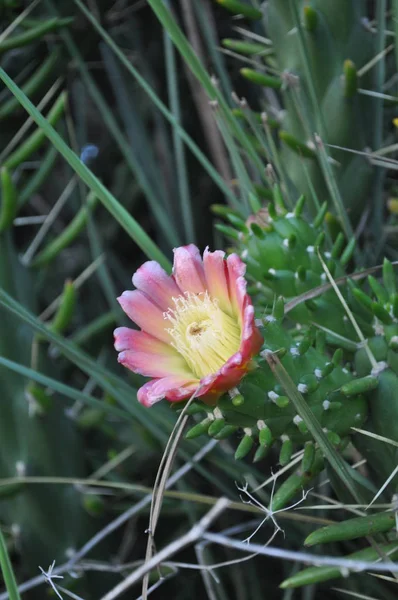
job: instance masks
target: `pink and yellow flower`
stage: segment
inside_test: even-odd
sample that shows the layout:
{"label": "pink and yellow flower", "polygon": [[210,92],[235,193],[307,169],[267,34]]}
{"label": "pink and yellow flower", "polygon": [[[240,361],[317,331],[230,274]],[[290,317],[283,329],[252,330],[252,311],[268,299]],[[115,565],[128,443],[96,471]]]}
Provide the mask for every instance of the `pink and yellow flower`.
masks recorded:
{"label": "pink and yellow flower", "polygon": [[115,330],[115,345],[120,363],[136,373],[153,378],[138,390],[138,400],[148,407],[164,398],[173,402],[188,398],[197,390],[197,395],[208,401],[214,400],[221,394],[237,385],[248,370],[252,357],[259,352],[262,342],[262,338],[254,322],[254,309],[250,298],[246,291],[245,265],[235,253],[226,258],[223,251],[211,252],[205,249],[202,260],[197,246],[190,245],[174,249],[173,275],[169,276],[156,261],[147,261],[133,274],[133,283],[137,290],[125,291],[118,299],[125,313],[140,327],[141,331],[120,327]]}

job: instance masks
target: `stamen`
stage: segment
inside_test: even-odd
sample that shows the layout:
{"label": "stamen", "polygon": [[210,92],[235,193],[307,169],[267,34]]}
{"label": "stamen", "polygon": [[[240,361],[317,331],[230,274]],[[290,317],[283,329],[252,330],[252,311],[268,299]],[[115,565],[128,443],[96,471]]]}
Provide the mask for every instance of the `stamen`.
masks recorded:
{"label": "stamen", "polygon": [[168,330],[173,339],[172,345],[185,359],[195,375],[200,378],[218,371],[227,360],[240,349],[240,325],[231,317],[221,310],[217,299],[212,299],[207,292],[196,294],[186,292],[184,296],[173,297],[174,308],[170,307],[164,314],[164,318],[170,322],[171,326]]}

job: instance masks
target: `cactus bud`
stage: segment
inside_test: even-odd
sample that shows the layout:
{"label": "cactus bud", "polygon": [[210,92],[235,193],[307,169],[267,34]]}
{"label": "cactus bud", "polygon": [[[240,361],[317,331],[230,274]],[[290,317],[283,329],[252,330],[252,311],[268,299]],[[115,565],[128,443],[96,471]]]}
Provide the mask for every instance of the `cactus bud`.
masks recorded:
{"label": "cactus bud", "polygon": [[296,218],[301,216],[302,213],[304,208],[306,199],[304,195],[301,195],[298,200],[295,206],[294,210],[294,214]]}
{"label": "cactus bud", "polygon": [[225,439],[237,431],[238,427],[236,426],[231,425],[227,425],[215,436],[214,437],[219,440]]}
{"label": "cactus bud", "polygon": [[273,441],[273,437],[270,428],[264,423],[259,422],[257,425],[258,425],[259,431],[259,442],[261,446],[264,446],[269,447],[272,445]]}
{"label": "cactus bud", "polygon": [[371,308],[373,313],[382,323],[386,325],[390,325],[392,322],[392,318],[388,311],[380,304],[376,302],[372,302]]}
{"label": "cactus bud", "polygon": [[303,7],[304,25],[304,26],[310,33],[314,32],[317,26],[318,20],[317,12],[316,11],[312,6],[308,5],[307,5]]}
{"label": "cactus bud", "polygon": [[338,348],[334,353],[332,359],[333,364],[337,367],[338,366],[340,365],[343,358],[343,350],[340,348]]}
{"label": "cactus bud", "polygon": [[383,267],[383,282],[390,296],[396,293],[396,279],[393,266],[391,262],[386,258],[384,258]]}
{"label": "cactus bud", "polygon": [[356,243],[356,239],[353,237],[347,245],[340,259],[341,266],[345,266],[351,259],[355,248]]}
{"label": "cactus bud", "polygon": [[239,71],[244,77],[253,83],[266,87],[269,87],[275,89],[280,89],[282,85],[282,80],[279,78],[265,74],[249,68],[243,68]]}
{"label": "cactus bud", "polygon": [[242,2],[238,0],[216,0],[218,4],[219,4],[234,14],[238,15],[242,15],[248,19],[253,20],[258,20],[262,18],[262,12],[246,3]]}
{"label": "cactus bud", "polygon": [[66,330],[70,323],[73,314],[76,301],[76,291],[74,285],[71,281],[66,281],[62,297],[58,309],[50,326],[51,330],[57,333],[61,333]]}
{"label": "cactus bud", "polygon": [[337,259],[340,255],[342,251],[344,244],[345,240],[344,236],[342,232],[339,232],[339,233],[333,245],[331,255],[333,259]]}
{"label": "cactus bud", "polygon": [[344,61],[343,71],[344,73],[344,96],[347,98],[352,98],[356,94],[358,87],[358,83],[357,70],[353,61],[348,59]]}
{"label": "cactus bud", "polygon": [[311,469],[314,463],[315,457],[315,446],[313,442],[306,442],[302,462],[302,468],[303,472],[309,472]]}
{"label": "cactus bud", "polygon": [[236,450],[235,455],[235,459],[238,460],[243,459],[250,451],[253,445],[253,439],[250,431],[250,434],[248,433],[247,432],[240,442]]}
{"label": "cactus bud", "polygon": [[327,202],[324,202],[321,206],[315,217],[314,222],[314,228],[319,228],[322,224],[325,218],[327,211]]}
{"label": "cactus bud", "polygon": [[293,444],[291,440],[287,437],[283,440],[283,442],[280,451],[279,459],[279,463],[283,466],[287,465],[290,462],[293,451]]}
{"label": "cactus bud", "polygon": [[266,457],[269,451],[269,447],[265,446],[259,446],[256,451],[254,456],[253,461],[255,463],[260,461]]}
{"label": "cactus bud", "polygon": [[376,280],[373,276],[369,275],[368,280],[370,286],[378,301],[383,305],[384,305],[388,302],[389,298],[388,294],[384,287],[380,284],[378,280]]}
{"label": "cactus bud", "polygon": [[232,51],[243,55],[250,56],[260,55],[267,51],[267,47],[262,44],[243,40],[232,39],[226,38],[221,41],[222,45],[226,48]]}
{"label": "cactus bud", "polygon": [[368,392],[376,388],[378,384],[378,378],[373,376],[367,376],[362,378],[351,381],[345,384],[341,388],[341,392],[346,396],[353,396]]}
{"label": "cactus bud", "polygon": [[263,230],[257,223],[253,222],[250,224],[250,228],[252,232],[258,239],[263,240],[265,237],[265,233]]}
{"label": "cactus bud", "polygon": [[305,158],[316,159],[316,152],[309,146],[306,143],[296,139],[295,137],[286,131],[280,130],[278,134],[281,141],[285,143],[288,147],[299,155]]}
{"label": "cactus bud", "polygon": [[207,433],[207,432],[212,421],[212,419],[208,418],[207,418],[202,421],[194,426],[190,429],[189,429],[185,435],[186,440],[187,439],[193,439]]}
{"label": "cactus bud", "polygon": [[208,435],[212,437],[213,437],[219,434],[224,427],[225,427],[226,423],[224,418],[217,418],[211,423],[209,428],[208,431]]}

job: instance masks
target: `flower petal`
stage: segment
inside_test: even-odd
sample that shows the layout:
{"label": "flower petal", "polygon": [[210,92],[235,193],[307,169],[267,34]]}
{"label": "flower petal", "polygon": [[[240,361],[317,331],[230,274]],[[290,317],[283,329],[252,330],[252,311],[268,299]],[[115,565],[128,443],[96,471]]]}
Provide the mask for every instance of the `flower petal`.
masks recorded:
{"label": "flower petal", "polygon": [[167,343],[171,342],[171,337],[167,330],[167,321],[164,319],[162,310],[150,300],[144,293],[138,290],[126,291],[118,298],[118,300],[122,308],[129,318],[145,331],[157,338]]}
{"label": "flower petal", "polygon": [[238,352],[228,359],[228,360],[218,372],[201,380],[201,388],[200,395],[209,396],[219,395],[236,386],[247,372],[246,366],[248,362],[245,362],[241,352]]}
{"label": "flower petal", "polygon": [[199,380],[192,380],[191,383],[187,383],[180,387],[174,388],[168,391],[165,396],[166,399],[171,402],[181,401],[185,399],[189,399],[198,389],[199,385]]}
{"label": "flower petal", "polygon": [[198,248],[192,244],[174,249],[174,256],[173,275],[176,282],[183,293],[188,292],[196,294],[206,291],[206,281],[201,257]]}
{"label": "flower petal", "polygon": [[241,313],[243,308],[243,302],[246,295],[246,281],[244,277],[246,269],[245,264],[237,254],[232,254],[227,258],[229,295],[234,311],[234,315],[241,317]]}
{"label": "flower petal", "polygon": [[163,342],[149,334],[143,331],[135,330],[125,327],[120,327],[114,330],[115,346],[116,351],[133,350],[139,352],[170,354],[170,355],[177,354],[176,350],[169,344]]}
{"label": "flower petal", "polygon": [[254,316],[255,318],[254,308],[249,298],[248,303],[244,310],[243,317],[243,324],[240,351],[245,359],[249,359],[260,351],[263,342],[263,338],[255,323]]}
{"label": "flower petal", "polygon": [[132,280],[135,287],[145,293],[165,312],[172,304],[172,297],[177,297],[182,293],[172,277],[168,275],[156,261],[147,261],[139,268],[133,276]]}
{"label": "flower petal", "polygon": [[118,362],[132,371],[141,375],[149,377],[165,377],[169,375],[180,375],[186,378],[192,377],[186,362],[181,355],[166,353],[141,352],[134,350],[126,350],[119,353],[118,358]]}
{"label": "flower petal", "polygon": [[166,397],[170,401],[179,401],[191,396],[197,387],[199,383],[197,380],[186,378],[177,375],[173,375],[159,379],[155,379],[148,382],[138,390],[137,397],[140,403],[148,407],[151,406]]}
{"label": "flower petal", "polygon": [[227,263],[224,259],[226,253],[222,251],[218,251],[210,252],[207,247],[204,252],[203,259],[204,270],[206,279],[206,286],[209,293],[212,298],[217,298],[219,301],[220,308],[229,314],[231,314],[231,304],[228,289],[228,274]]}

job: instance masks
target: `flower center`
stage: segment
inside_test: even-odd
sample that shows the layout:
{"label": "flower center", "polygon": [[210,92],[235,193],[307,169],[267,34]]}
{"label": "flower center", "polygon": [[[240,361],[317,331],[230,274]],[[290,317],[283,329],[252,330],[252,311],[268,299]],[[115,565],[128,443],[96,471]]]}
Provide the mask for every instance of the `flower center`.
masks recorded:
{"label": "flower center", "polygon": [[198,294],[187,293],[183,296],[173,297],[174,306],[164,313],[164,318],[170,322],[171,326],[168,330],[173,339],[172,345],[185,359],[195,376],[200,379],[219,370],[232,355],[239,351],[240,343],[240,324],[220,309],[217,299],[212,299],[206,292]]}

